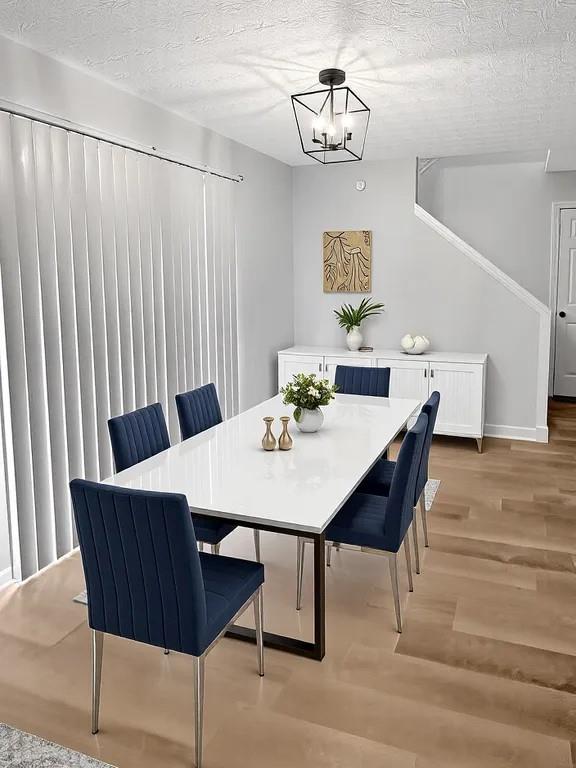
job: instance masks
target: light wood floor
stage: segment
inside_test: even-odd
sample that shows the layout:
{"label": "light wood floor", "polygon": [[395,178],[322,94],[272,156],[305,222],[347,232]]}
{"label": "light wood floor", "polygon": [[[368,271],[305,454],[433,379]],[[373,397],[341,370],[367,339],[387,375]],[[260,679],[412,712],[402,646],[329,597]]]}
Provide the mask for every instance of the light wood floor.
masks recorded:
{"label": "light wood floor", "polygon": [[[405,629],[401,637],[396,634],[386,559],[354,552],[335,553],[328,574],[327,656],[322,664],[267,651],[265,678],[258,678],[254,648],[231,640],[222,641],[207,661],[205,766],[244,768],[351,768],[464,768],[469,767],[574,768],[576,761],[576,405],[552,403],[550,445],[486,439],[484,454],[478,455],[474,441],[436,439],[432,453],[432,475],[443,482],[430,518],[431,541],[412,595],[404,597]],[[79,558],[73,555],[19,588],[10,587],[0,594],[0,717],[2,721],[125,768],[174,768],[193,765],[193,723],[191,662],[188,658],[111,637],[105,644],[100,735],[92,737],[89,731],[89,650],[84,608],[71,601],[83,585]],[[311,555],[309,551],[304,611],[300,617],[295,610],[295,541],[264,533],[263,550],[267,572],[265,606],[268,629],[309,635],[311,622]],[[251,533],[239,532],[223,545],[223,553],[252,556]]]}

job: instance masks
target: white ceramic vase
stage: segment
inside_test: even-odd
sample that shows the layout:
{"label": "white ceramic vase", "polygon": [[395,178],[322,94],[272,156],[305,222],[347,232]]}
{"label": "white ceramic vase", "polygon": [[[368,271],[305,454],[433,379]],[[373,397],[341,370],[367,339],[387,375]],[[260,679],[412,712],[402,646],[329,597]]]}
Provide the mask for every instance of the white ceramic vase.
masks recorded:
{"label": "white ceramic vase", "polygon": [[363,341],[363,337],[360,331],[359,326],[354,326],[348,333],[346,338],[347,342],[347,346],[350,351],[358,351],[361,346]]}
{"label": "white ceramic vase", "polygon": [[297,426],[300,431],[309,433],[316,432],[320,429],[323,423],[324,419],[323,413],[319,407],[314,409],[297,408],[294,413],[294,418]]}

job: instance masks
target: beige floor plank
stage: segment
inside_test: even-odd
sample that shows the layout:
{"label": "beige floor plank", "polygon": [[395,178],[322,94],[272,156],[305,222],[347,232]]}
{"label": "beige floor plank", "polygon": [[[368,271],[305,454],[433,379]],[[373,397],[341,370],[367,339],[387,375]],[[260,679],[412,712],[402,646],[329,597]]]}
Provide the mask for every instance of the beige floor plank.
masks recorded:
{"label": "beige floor plank", "polygon": [[472,597],[463,597],[458,600],[454,622],[454,630],[492,638],[576,656],[576,614],[569,610],[565,599],[556,599],[551,595],[533,594],[520,590],[513,596],[509,593],[491,596],[490,601]]}
{"label": "beige floor plank", "polygon": [[447,665],[482,673],[576,694],[576,666],[573,655],[565,654],[487,637],[459,632],[436,624],[419,621],[411,618],[396,646],[396,652]]}
{"label": "beige floor plank", "polygon": [[359,685],[416,702],[420,702],[463,713],[570,741],[576,733],[576,710],[574,706],[574,698],[571,694],[461,669],[398,654],[392,655],[384,651],[354,644],[346,657],[339,673],[339,678],[353,685]]}
{"label": "beige floor plank", "polygon": [[308,696],[304,699],[301,694],[304,681],[295,677],[287,686],[274,705],[275,711],[342,731],[373,741],[380,741],[400,749],[410,750],[436,759],[460,759],[462,765],[487,768],[527,768],[571,768],[570,745],[567,740],[547,736],[432,705],[424,698],[415,701],[339,681],[327,681],[317,684],[307,679]]}

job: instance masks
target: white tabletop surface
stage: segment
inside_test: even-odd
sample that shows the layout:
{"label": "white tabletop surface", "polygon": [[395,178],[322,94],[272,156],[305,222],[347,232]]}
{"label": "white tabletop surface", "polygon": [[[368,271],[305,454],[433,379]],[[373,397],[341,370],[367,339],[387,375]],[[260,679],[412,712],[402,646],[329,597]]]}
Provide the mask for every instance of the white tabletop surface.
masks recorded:
{"label": "white tabletop surface", "polygon": [[419,401],[411,399],[365,397],[337,394],[336,400],[324,409],[324,425],[318,433],[301,434],[292,419],[288,428],[295,442],[292,450],[267,452],[262,449],[261,440],[265,431],[263,416],[275,416],[273,431],[277,438],[281,432],[278,416],[293,414],[293,407],[283,405],[279,395],[159,454],[109,478],[105,482],[121,486],[151,490],[184,493],[193,511],[247,523],[259,523],[317,533],[323,530],[374,463],[420,405]]}

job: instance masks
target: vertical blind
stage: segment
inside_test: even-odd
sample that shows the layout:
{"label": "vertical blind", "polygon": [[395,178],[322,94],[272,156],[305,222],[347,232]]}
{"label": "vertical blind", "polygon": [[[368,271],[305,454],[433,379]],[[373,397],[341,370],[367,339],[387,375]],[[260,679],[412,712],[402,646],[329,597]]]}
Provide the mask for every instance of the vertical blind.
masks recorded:
{"label": "vertical blind", "polygon": [[180,439],[173,395],[212,380],[216,384],[226,417],[238,411],[236,260],[233,183],[149,155],[21,117],[0,113],[0,255],[6,344],[4,389],[8,390],[11,459],[7,467],[12,476],[10,503],[17,512],[21,569],[24,578],[71,550],[76,542],[67,483],[72,477],[104,478],[113,473],[107,418],[159,400],[164,406],[172,441]]}

